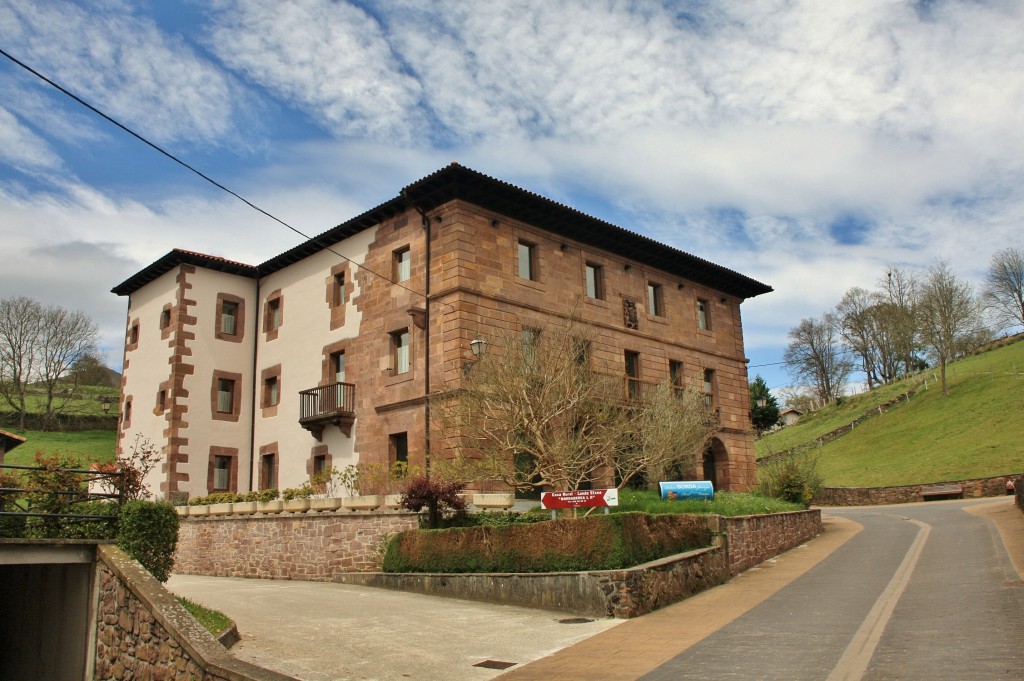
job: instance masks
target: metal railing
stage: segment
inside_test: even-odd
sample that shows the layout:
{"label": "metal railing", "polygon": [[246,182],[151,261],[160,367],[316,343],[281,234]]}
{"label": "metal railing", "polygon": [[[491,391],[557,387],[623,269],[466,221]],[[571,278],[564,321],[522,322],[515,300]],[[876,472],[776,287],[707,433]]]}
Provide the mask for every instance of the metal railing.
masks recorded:
{"label": "metal railing", "polygon": [[[24,476],[13,476],[22,483],[17,487],[8,486],[0,487],[0,516],[16,516],[86,520],[117,521],[117,516],[73,512],[77,504],[98,501],[116,501],[118,506],[123,506],[124,500],[120,479],[124,476],[120,471],[107,471],[95,469],[69,469],[65,468],[51,469],[46,467],[0,464],[0,472],[10,471],[49,471],[66,475],[70,478],[70,485],[65,489],[41,490],[24,485]],[[115,492],[94,491],[97,486],[106,486]]]}
{"label": "metal railing", "polygon": [[300,422],[312,421],[340,416],[349,416],[354,415],[355,407],[355,384],[338,382],[305,390],[299,392],[300,402]]}

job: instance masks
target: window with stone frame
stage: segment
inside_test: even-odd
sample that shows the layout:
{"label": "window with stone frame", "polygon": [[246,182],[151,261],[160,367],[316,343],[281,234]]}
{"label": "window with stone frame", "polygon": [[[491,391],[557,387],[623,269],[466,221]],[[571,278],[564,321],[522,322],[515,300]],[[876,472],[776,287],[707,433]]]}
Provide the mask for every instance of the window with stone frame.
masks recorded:
{"label": "window with stone frame", "polygon": [[411,368],[411,335],[408,329],[404,329],[390,333],[391,357],[391,362],[392,374],[397,375],[404,374],[409,372]]}
{"label": "window with stone frame", "polygon": [[539,280],[539,275],[537,259],[537,245],[533,243],[523,240],[518,240],[518,275],[520,279],[536,281]]}
{"label": "window with stone frame", "polygon": [[238,422],[241,412],[242,374],[215,370],[212,377],[211,392],[211,415],[214,420],[231,421]]}
{"label": "window with stone frame", "polygon": [[244,336],[245,308],[245,301],[241,297],[221,292],[217,294],[216,306],[215,335],[216,339],[232,342],[241,342]]}
{"label": "window with stone frame", "polygon": [[640,380],[640,353],[633,351],[625,350],[624,355],[625,371],[627,387],[627,394],[629,399],[637,399],[641,396],[642,386]]}
{"label": "window with stone frame", "polygon": [[261,453],[260,460],[260,471],[259,484],[261,490],[274,489],[278,487],[277,476],[278,468],[276,452]]}
{"label": "window with stone frame", "polygon": [[697,325],[700,330],[710,331],[711,329],[710,304],[708,300],[702,299],[697,299]]}
{"label": "window with stone frame", "polygon": [[238,450],[234,448],[218,446],[211,446],[209,456],[207,487],[209,493],[220,492],[237,491],[238,463]]}
{"label": "window with stone frame", "polygon": [[648,314],[655,316],[661,317],[665,316],[663,297],[663,289],[662,285],[654,282],[647,282],[647,298]]}
{"label": "window with stone frame", "polygon": [[395,283],[401,283],[411,279],[411,249],[407,246],[393,252],[393,275]]}
{"label": "window with stone frame", "polygon": [[277,290],[268,295],[264,307],[264,319],[263,328],[266,335],[266,340],[271,341],[278,337],[279,330],[283,324],[283,296],[280,290]]}
{"label": "window with stone frame", "polygon": [[585,278],[586,294],[590,299],[603,300],[605,296],[604,287],[604,270],[602,266],[598,264],[590,262],[586,262],[585,267]]}
{"label": "window with stone frame", "polygon": [[407,432],[402,432],[389,435],[389,462],[392,466],[396,463],[408,463],[408,436]]}
{"label": "window with stone frame", "polygon": [[715,371],[711,369],[704,369],[703,374],[703,389],[705,404],[709,407],[715,407],[715,396],[714,391],[715,385]]}

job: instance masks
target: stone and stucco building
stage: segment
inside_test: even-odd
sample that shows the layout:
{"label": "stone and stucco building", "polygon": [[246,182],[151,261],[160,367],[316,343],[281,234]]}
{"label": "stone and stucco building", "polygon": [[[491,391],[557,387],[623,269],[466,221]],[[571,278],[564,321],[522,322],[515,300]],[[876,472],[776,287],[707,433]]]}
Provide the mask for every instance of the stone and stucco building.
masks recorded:
{"label": "stone and stucco building", "polygon": [[658,383],[670,379],[702,388],[720,413],[720,429],[705,459],[704,474],[723,489],[745,490],[756,483],[740,306],[745,299],[771,291],[770,286],[454,163],[402,189],[396,197],[258,266],[182,250],[174,250],[112,289],[129,298],[118,447],[127,448],[139,434],[163,449],[166,461],[150,483],[162,496],[298,486],[319,468],[366,462],[421,461],[428,448],[427,395],[452,386],[472,357],[470,341],[503,331],[516,332],[574,312],[596,332],[591,354],[597,368],[640,382]]}

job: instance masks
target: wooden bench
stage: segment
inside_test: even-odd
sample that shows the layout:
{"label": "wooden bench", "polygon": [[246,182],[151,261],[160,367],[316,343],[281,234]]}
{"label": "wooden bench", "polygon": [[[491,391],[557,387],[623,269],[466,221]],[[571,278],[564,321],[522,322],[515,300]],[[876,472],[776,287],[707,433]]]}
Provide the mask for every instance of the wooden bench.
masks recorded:
{"label": "wooden bench", "polygon": [[937,485],[922,486],[920,490],[921,501],[926,501],[936,499],[946,499],[963,498],[963,486],[960,484],[943,484]]}

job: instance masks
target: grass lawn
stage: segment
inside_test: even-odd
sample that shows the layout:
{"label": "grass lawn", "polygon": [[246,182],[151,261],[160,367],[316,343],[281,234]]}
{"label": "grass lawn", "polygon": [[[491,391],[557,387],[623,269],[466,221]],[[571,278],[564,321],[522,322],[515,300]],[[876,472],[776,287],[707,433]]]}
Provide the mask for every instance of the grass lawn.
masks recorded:
{"label": "grass lawn", "polygon": [[803,510],[803,507],[780,500],[756,495],[725,492],[716,492],[712,501],[706,501],[690,499],[668,501],[661,499],[659,494],[653,491],[621,490],[619,496],[619,506],[612,509],[613,512],[644,512],[652,514],[689,513],[716,514],[726,516],[738,516]]}
{"label": "grass lawn", "polygon": [[207,608],[188,599],[180,596],[174,596],[188,612],[213,635],[217,636],[227,630],[231,625],[231,620],[226,616],[218,611]]}
{"label": "grass lawn", "polygon": [[114,457],[116,445],[117,430],[95,430],[59,432],[51,432],[9,429],[9,431],[26,438],[26,442],[7,453],[4,460],[6,464],[25,465],[34,465],[34,458],[37,451],[41,451],[48,455],[60,453],[81,458],[83,463],[111,461]]}

